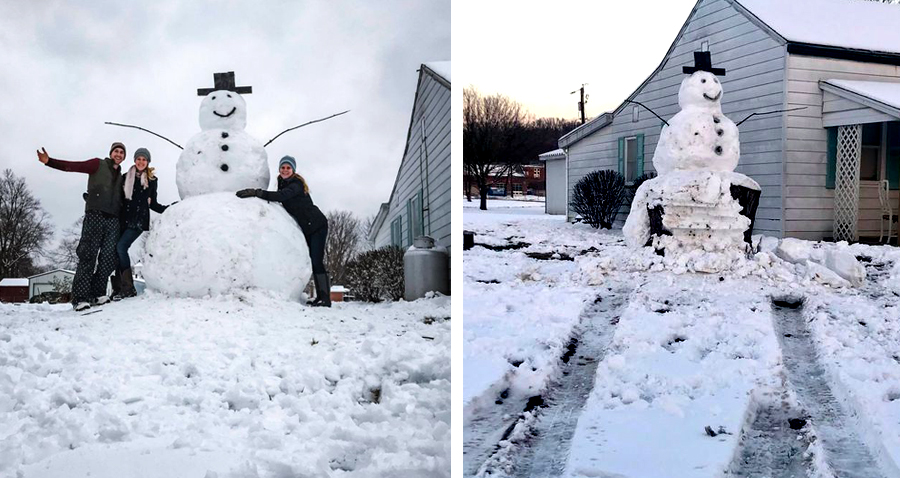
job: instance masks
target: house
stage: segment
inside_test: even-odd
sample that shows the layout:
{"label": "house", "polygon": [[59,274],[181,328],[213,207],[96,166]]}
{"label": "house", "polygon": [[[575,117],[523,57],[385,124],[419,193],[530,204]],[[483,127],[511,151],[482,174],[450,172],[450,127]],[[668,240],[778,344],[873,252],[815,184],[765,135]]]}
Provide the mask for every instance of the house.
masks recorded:
{"label": "house", "polygon": [[566,154],[562,149],[557,149],[539,155],[539,160],[545,163],[545,179],[546,183],[545,204],[545,214],[560,215],[566,214],[567,204]]}
{"label": "house", "polygon": [[393,245],[408,248],[416,236],[427,235],[435,239],[436,244],[449,250],[451,243],[451,168],[450,133],[451,129],[450,96],[450,61],[421,64],[404,153],[388,203],[382,204],[369,233],[369,240],[375,248]]}
{"label": "house", "polygon": [[[61,292],[56,289],[60,286],[71,290],[71,285],[75,275],[74,271],[63,269],[56,269],[31,276],[27,279],[29,288],[28,293],[28,299],[46,292]],[[67,286],[63,285],[67,283]]]}
{"label": "house", "polygon": [[[629,182],[645,172],[653,171],[652,159],[663,121],[631,101],[642,103],[665,119],[678,113],[677,92],[684,75],[681,68],[692,64],[694,51],[710,51],[713,65],[727,70],[720,78],[724,92],[721,100],[723,112],[736,123],[757,112],[740,126],[741,156],[737,171],[752,177],[763,187],[754,232],[781,237],[855,240],[861,236],[877,237],[881,219],[879,188],[885,181],[889,182],[888,200],[896,211],[900,205],[900,32],[900,6],[875,2],[836,0],[699,0],[656,70],[613,112],[602,114],[559,139],[567,161],[567,196],[571,198],[572,188],[585,174],[598,169],[619,169]],[[569,221],[575,218],[571,210],[567,212]]]}
{"label": "house", "polygon": [[29,298],[28,293],[28,279],[24,278],[5,278],[0,281],[0,302],[7,303],[18,303],[27,302]]}
{"label": "house", "polygon": [[[487,178],[488,196],[521,196],[525,195],[538,196],[544,196],[546,192],[545,164],[523,164],[510,167],[497,165],[491,167]],[[469,189],[469,194],[476,196],[480,195],[476,177],[466,174],[464,178],[464,183]]]}

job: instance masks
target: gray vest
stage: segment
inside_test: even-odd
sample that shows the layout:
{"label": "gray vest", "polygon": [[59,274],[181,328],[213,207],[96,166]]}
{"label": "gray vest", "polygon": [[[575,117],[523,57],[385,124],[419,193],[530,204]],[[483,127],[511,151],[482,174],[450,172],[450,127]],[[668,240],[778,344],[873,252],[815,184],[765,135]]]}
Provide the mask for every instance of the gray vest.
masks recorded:
{"label": "gray vest", "polygon": [[114,168],[114,161],[109,158],[106,158],[101,160],[97,171],[89,175],[85,211],[95,210],[114,216],[118,216],[121,208],[123,189],[123,177],[120,172],[120,168]]}

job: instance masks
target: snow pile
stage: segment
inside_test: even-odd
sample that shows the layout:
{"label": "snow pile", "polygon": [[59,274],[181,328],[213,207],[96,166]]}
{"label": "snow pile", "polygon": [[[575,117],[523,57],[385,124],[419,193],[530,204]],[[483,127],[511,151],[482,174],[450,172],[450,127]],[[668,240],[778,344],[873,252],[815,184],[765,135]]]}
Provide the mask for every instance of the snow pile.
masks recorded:
{"label": "snow pile", "polygon": [[201,297],[254,287],[270,290],[283,299],[298,299],[312,272],[306,242],[301,230],[279,203],[269,203],[255,198],[241,199],[230,193],[215,193],[190,197],[169,208],[154,224],[146,239],[143,274],[147,287],[176,296]]}
{"label": "snow pile", "polygon": [[866,276],[865,268],[848,249],[847,243],[843,242],[826,246],[822,244],[814,244],[808,241],[791,238],[784,238],[780,243],[775,251],[776,255],[786,261],[796,264],[803,264],[808,268],[807,277],[817,281],[821,283],[837,287],[848,286],[860,287],[864,284]]}
{"label": "snow pile", "polygon": [[259,291],[204,300],[167,298],[154,293],[108,305],[91,315],[76,315],[69,306],[0,305],[0,476],[120,478],[130,476],[157,478],[176,476],[234,478],[313,476],[450,476],[450,298],[439,298],[389,304],[338,304],[332,309],[309,309]]}

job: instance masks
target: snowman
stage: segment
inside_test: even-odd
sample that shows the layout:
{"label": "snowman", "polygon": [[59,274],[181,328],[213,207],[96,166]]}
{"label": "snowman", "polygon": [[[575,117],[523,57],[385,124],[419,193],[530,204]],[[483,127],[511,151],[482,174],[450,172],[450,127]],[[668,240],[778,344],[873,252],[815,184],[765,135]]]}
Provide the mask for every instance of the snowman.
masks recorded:
{"label": "snowman", "polygon": [[[721,112],[723,89],[717,76],[724,76],[726,70],[712,67],[709,52],[694,52],[695,66],[683,68],[689,76],[682,81],[678,95],[680,110],[662,130],[652,162],[659,175],[645,182],[638,188],[623,230],[627,243],[634,248],[651,245],[659,251],[664,250],[667,257],[683,255],[679,265],[689,270],[712,272],[726,268],[735,258],[746,253],[745,233],[751,225],[750,218],[742,214],[744,208],[733,196],[752,189],[758,199],[759,185],[749,177],[733,171],[739,162],[740,149],[737,126]],[[661,219],[661,232],[650,237],[651,211]]]}
{"label": "snowman", "polygon": [[284,299],[297,299],[311,276],[311,266],[305,237],[294,220],[279,203],[240,200],[234,191],[247,188],[267,188],[269,181],[267,155],[261,143],[246,133],[246,104],[240,93],[252,93],[251,87],[236,87],[233,72],[215,74],[215,88],[198,89],[198,95],[204,96],[199,111],[200,132],[189,140],[176,165],[176,181],[181,201],[167,209],[154,225],[146,239],[143,263],[143,275],[148,287],[171,295],[193,297],[222,294],[250,288],[267,290]]}

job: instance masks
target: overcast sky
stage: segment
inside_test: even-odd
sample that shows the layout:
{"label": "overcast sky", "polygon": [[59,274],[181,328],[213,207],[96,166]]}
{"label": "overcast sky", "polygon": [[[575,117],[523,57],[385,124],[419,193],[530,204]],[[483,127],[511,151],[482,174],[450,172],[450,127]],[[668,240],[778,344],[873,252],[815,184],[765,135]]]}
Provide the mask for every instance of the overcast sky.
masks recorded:
{"label": "overcast sky", "polygon": [[453,0],[454,15],[465,27],[454,24],[454,55],[457,86],[475,85],[483,94],[501,93],[519,102],[537,116],[549,117],[578,118],[578,94],[569,94],[585,83],[588,99],[586,113],[589,118],[611,110],[633,92],[659,64],[695,4],[696,0],[653,0],[633,1],[563,0],[552,2],[521,2],[510,0]]}
{"label": "overcast sky", "polygon": [[40,164],[34,151],[43,145],[54,158],[76,160],[107,156],[112,141],[123,141],[129,150],[124,166],[133,165],[132,154],[139,147],[148,147],[160,181],[160,203],[178,200],[174,169],[181,150],[142,131],[104,125],[104,120],[139,125],[185,145],[199,130],[197,88],[213,86],[213,72],[235,71],[237,85],[253,86],[253,93],[245,96],[248,111],[246,131],[264,143],[288,127],[348,109],[351,113],[288,133],[266,147],[274,189],[277,160],[287,153],[298,158],[298,171],[307,179],[313,199],[323,211],[347,209],[363,217],[376,214],[380,203],[387,201],[402,157],[421,62],[450,60],[450,1],[217,1],[160,0],[140,3],[109,0],[78,2],[21,0],[0,2],[0,166],[24,177],[59,229],[68,227],[83,214],[82,192],[86,189],[87,175],[55,171]]}

